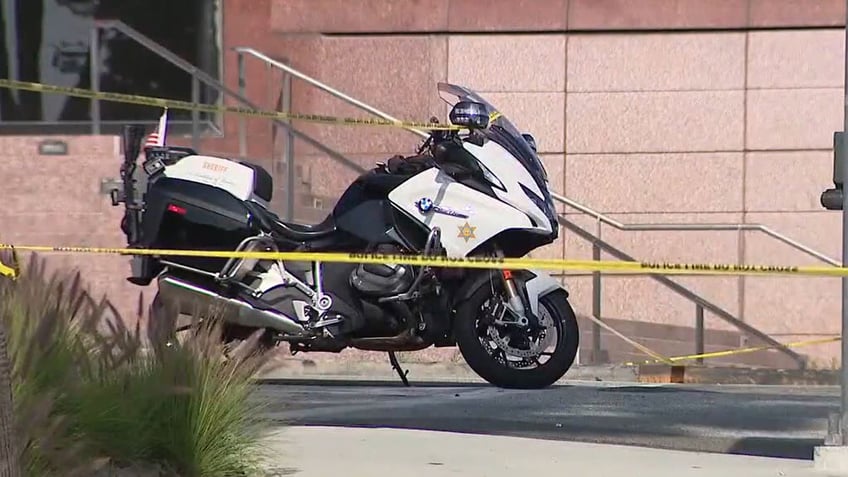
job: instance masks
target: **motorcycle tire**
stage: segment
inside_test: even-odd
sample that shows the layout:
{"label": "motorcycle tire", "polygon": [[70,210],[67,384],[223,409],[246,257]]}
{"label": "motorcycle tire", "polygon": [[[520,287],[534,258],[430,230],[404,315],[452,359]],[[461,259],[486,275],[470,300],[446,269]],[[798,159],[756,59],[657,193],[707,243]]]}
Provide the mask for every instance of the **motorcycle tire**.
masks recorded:
{"label": "motorcycle tire", "polygon": [[454,325],[455,338],[461,354],[471,369],[490,384],[507,389],[542,389],[552,385],[565,375],[575,360],[579,346],[579,330],[576,316],[564,292],[558,291],[540,298],[539,306],[545,308],[553,319],[558,335],[556,345],[549,360],[537,367],[530,369],[520,369],[508,366],[495,359],[493,355],[487,352],[479,338],[477,324],[481,308],[491,296],[491,289],[481,286],[459,309]]}

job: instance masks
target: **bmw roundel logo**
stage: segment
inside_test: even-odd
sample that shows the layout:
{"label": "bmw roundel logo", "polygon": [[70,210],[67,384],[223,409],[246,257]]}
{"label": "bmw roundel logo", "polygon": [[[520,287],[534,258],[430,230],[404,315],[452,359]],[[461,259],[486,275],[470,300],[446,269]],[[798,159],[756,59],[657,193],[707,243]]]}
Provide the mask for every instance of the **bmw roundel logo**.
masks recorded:
{"label": "bmw roundel logo", "polygon": [[433,201],[429,198],[420,198],[416,203],[416,205],[419,211],[423,213],[430,211],[433,207]]}

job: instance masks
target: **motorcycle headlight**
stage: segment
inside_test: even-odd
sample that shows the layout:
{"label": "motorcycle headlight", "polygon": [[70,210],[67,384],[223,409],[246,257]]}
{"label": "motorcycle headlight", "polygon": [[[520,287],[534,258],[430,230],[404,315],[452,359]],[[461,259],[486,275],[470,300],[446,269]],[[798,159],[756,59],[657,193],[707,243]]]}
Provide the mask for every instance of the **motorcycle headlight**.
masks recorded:
{"label": "motorcycle headlight", "polygon": [[502,190],[506,192],[506,189],[502,182],[481,162],[478,159],[478,164],[483,174],[483,178],[493,186]]}

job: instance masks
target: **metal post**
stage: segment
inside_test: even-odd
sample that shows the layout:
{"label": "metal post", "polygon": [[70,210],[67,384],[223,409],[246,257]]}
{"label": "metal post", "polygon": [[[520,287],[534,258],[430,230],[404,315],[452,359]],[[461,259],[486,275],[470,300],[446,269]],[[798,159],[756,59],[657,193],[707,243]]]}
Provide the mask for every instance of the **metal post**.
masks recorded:
{"label": "metal post", "polygon": [[[94,25],[91,30],[90,45],[90,86],[92,91],[99,92],[100,59],[99,52],[100,47],[99,36],[100,30],[98,25]],[[100,135],[100,123],[101,117],[99,100],[92,99],[90,105],[90,111],[92,123],[92,135]]]}
{"label": "metal post", "polygon": [[[746,275],[741,275],[737,277],[737,290],[738,318],[744,323],[746,314],[745,309],[746,279]],[[738,247],[737,252],[737,263],[741,264],[745,263],[746,234],[744,229],[740,226],[737,238]],[[746,340],[745,336],[740,334],[738,346],[741,348],[746,346]],[[743,222],[748,221],[745,214],[743,211]]]}
{"label": "metal post", "polygon": [[[269,171],[272,178],[275,190],[273,196],[279,200],[279,195],[276,191],[282,178],[279,173],[280,167],[279,162],[282,161],[281,156],[282,153],[278,154],[278,135],[280,128],[278,124],[274,121],[268,121],[268,128],[269,144],[268,163]],[[279,108],[279,101],[274,102],[273,87],[276,83],[273,78],[274,72],[269,64],[265,63],[265,84],[264,88],[265,92],[265,101],[264,105],[265,109],[277,111]]]}
{"label": "metal post", "polygon": [[[245,63],[243,53],[239,52],[237,55],[238,83],[239,94],[243,97],[245,97],[246,88],[245,67]],[[242,115],[239,118],[239,153],[241,158],[245,158],[247,154],[246,117]]]}
{"label": "metal post", "polygon": [[[600,272],[596,271],[592,273],[593,279],[593,298],[592,313],[595,318],[601,320],[601,276]],[[599,325],[593,322],[592,333],[592,363],[599,364],[603,362],[601,354],[601,329]],[[601,259],[601,249],[596,239],[593,243],[593,249],[592,254],[593,260],[597,261]],[[596,236],[600,240],[602,225],[599,219],[597,223]]]}
{"label": "metal post", "polygon": [[[199,150],[200,145],[199,118],[199,112],[195,109],[191,112],[192,120],[192,148],[195,150]],[[192,75],[192,88],[191,93],[192,101],[196,106],[200,101],[200,83],[198,78],[196,75]]]}
{"label": "metal post", "polygon": [[[276,133],[279,128],[277,124],[273,121],[268,121],[268,130],[270,139],[269,144],[268,164],[270,168],[270,173],[275,183],[278,181],[277,169],[277,153]],[[265,64],[265,108],[269,110],[277,110],[277,105],[274,103],[272,89],[274,71],[272,69],[270,64]]]}
{"label": "metal post", "polygon": [[[296,171],[294,155],[294,142],[295,136],[289,127],[286,132],[286,137],[284,155],[286,166],[287,181],[286,186],[286,218],[290,221],[294,221]],[[286,113],[291,113],[292,101],[292,77],[289,73],[284,73],[283,78],[283,111]],[[291,124],[290,120],[286,121]]]}
{"label": "metal post", "polygon": [[[695,354],[699,355],[705,353],[705,341],[704,318],[704,309],[702,305],[698,303],[696,306],[695,329]],[[703,364],[703,358],[696,358],[696,362],[699,364]]]}
{"label": "metal post", "polygon": [[[846,331],[848,331],[848,277],[844,276],[841,278],[842,290],[842,325],[841,356],[841,409],[840,424],[842,445],[848,445],[848,364],[848,339],[846,339]],[[845,68],[844,105],[843,131],[848,132],[848,0],[846,0],[845,39]],[[842,217],[843,221],[842,234],[842,267],[848,266],[848,193],[843,193]],[[848,150],[843,146],[841,156],[837,159],[842,161],[843,171],[848,169]]]}

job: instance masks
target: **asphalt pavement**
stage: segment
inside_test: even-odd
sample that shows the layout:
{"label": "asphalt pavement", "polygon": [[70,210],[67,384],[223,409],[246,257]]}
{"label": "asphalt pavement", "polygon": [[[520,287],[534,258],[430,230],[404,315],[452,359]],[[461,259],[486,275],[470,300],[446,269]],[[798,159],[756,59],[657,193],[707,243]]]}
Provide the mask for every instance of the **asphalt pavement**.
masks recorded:
{"label": "asphalt pavement", "polygon": [[484,435],[525,437],[557,441],[629,445],[665,449],[799,459],[812,459],[814,447],[822,443],[826,433],[828,413],[839,408],[839,389],[832,387],[649,385],[644,384],[577,382],[534,391],[504,390],[477,383],[426,383],[407,388],[392,382],[374,384],[316,381],[312,383],[262,385],[258,396],[268,401],[267,417],[289,425],[432,430]]}

